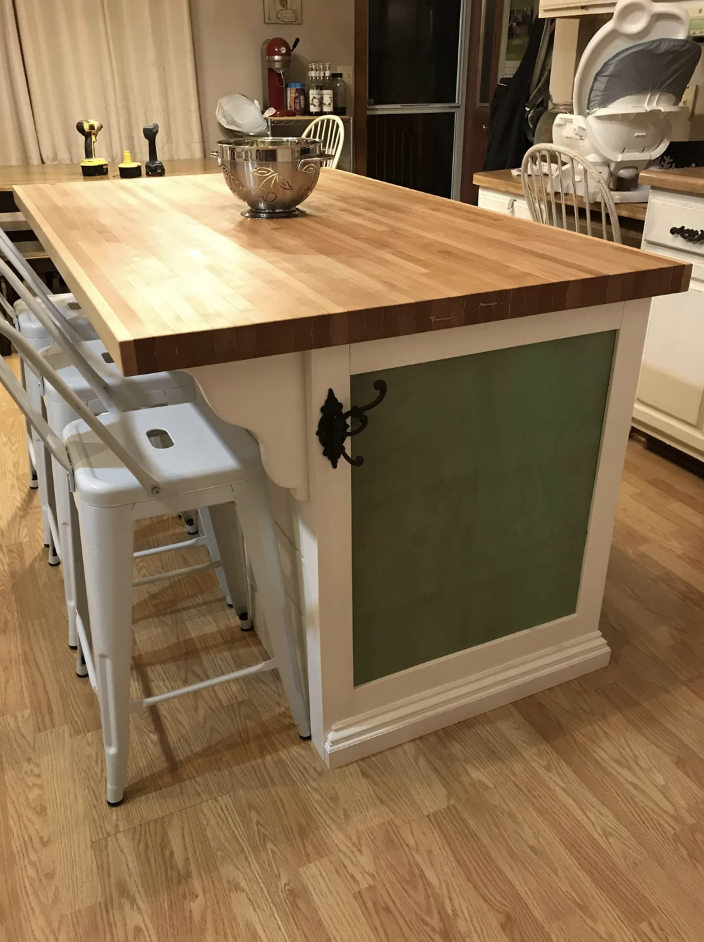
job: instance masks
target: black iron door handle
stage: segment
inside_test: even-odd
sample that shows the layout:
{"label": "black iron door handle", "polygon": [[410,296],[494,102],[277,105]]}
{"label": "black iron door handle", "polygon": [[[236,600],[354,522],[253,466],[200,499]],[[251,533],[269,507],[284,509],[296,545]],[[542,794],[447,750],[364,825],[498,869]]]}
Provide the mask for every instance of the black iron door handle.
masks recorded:
{"label": "black iron door handle", "polygon": [[670,227],[670,234],[678,236],[690,242],[695,243],[704,242],[704,229],[691,229],[684,226]]}
{"label": "black iron door handle", "polygon": [[[369,421],[366,413],[378,406],[386,396],[388,386],[384,380],[378,379],[373,384],[379,395],[370,403],[364,406],[354,406],[344,413],[342,404],[336,397],[332,389],[329,389],[327,397],[320,411],[321,417],[316,434],[323,448],[323,454],[336,469],[341,457],[354,467],[360,467],[364,461],[362,455],[352,459],[347,453],[344,445],[346,438],[359,434],[367,427]],[[350,429],[349,419],[359,422],[357,427]]]}

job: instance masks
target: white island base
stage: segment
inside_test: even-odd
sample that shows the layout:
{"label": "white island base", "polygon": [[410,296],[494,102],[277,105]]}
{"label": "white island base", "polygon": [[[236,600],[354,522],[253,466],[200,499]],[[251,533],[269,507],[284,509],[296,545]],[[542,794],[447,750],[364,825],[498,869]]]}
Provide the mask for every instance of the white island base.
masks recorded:
{"label": "white island base", "polygon": [[[611,653],[598,628],[621,476],[651,301],[639,300],[191,369],[208,402],[226,421],[249,428],[261,442],[272,494],[290,600],[298,617],[300,652],[309,685],[313,744],[329,767],[333,768],[606,666]],[[387,399],[368,415],[368,429],[345,444],[366,459],[359,469],[342,460],[333,469],[315,433],[330,388],[348,410],[356,387],[382,374],[388,382]],[[416,407],[428,413],[414,422],[405,412],[423,376],[427,386]],[[460,411],[451,440],[432,438],[454,408]],[[407,538],[395,545],[394,519]],[[266,634],[255,606],[254,619],[266,644]],[[506,502],[519,508],[506,517]]]}

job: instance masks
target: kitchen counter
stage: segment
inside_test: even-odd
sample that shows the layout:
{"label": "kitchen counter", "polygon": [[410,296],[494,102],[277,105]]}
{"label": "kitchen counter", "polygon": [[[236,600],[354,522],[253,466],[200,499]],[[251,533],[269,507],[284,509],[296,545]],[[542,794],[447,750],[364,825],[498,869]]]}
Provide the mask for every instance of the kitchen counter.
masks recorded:
{"label": "kitchen counter", "polygon": [[700,196],[704,195],[704,167],[697,168],[680,168],[664,170],[651,170],[643,171],[640,176],[641,182],[654,188]]}
{"label": "kitchen counter", "polygon": [[[308,680],[314,746],[333,767],[605,666],[610,652],[598,625],[623,462],[652,296],[686,291],[691,265],[335,171],[325,171],[301,218],[275,221],[247,220],[219,177],[124,181],[89,187],[73,184],[16,188],[18,201],[117,362],[129,373],[188,368],[216,413],[257,435],[268,474],[288,591]],[[331,454],[326,415],[368,405],[363,432],[343,442],[348,454]],[[256,599],[253,620],[266,644],[266,634]]]}
{"label": "kitchen counter", "polygon": [[[484,171],[473,174],[473,183],[480,188],[490,191],[503,193],[523,198],[523,191],[520,177],[513,174],[511,170],[500,170],[496,171]],[[647,203],[616,203],[617,216],[621,219],[628,219],[643,222],[646,216]],[[650,183],[642,173],[640,177],[641,182]],[[578,205],[583,206],[583,201],[580,197]]]}
{"label": "kitchen counter", "polygon": [[[9,192],[16,186],[31,184],[80,182],[94,184],[113,179],[120,179],[117,162],[110,162],[108,177],[83,177],[79,163],[63,164],[11,165],[0,166],[0,192]],[[214,158],[191,158],[193,159],[163,160],[167,177],[189,174],[219,173],[217,162]]]}

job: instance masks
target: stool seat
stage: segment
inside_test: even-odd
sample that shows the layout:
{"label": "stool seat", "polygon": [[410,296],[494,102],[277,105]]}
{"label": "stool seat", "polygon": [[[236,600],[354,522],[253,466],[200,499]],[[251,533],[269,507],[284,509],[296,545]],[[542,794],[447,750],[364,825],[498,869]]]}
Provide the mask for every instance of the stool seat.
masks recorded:
{"label": "stool seat", "polygon": [[[84,349],[94,354],[98,360],[100,374],[113,389],[119,387],[131,402],[132,408],[138,408],[163,406],[189,399],[195,399],[195,383],[190,374],[182,371],[168,371],[132,377],[124,377],[100,339],[86,341]],[[61,349],[54,345],[42,351],[46,359],[77,396],[85,402],[97,414],[105,410],[82,374]],[[62,399],[47,381],[44,394],[52,401],[62,403]]]}
{"label": "stool seat", "polygon": [[[67,294],[52,295],[52,302],[59,308],[77,331],[83,340],[89,341],[97,339],[97,334],[73,294]],[[22,334],[35,345],[37,341],[45,340],[47,345],[52,341],[48,332],[35,315],[30,312],[26,303],[20,300],[14,303],[14,309],[18,327]]]}
{"label": "stool seat", "polygon": [[[246,430],[225,424],[207,408],[193,403],[180,404],[119,414],[102,414],[99,419],[150,475],[163,483],[163,499],[176,494],[183,495],[195,490],[245,482],[261,474],[260,452],[256,441]],[[63,438],[72,461],[76,490],[82,502],[94,507],[113,507],[150,501],[155,499],[83,421],[77,420],[65,427]]]}
{"label": "stool seat", "polygon": [[[72,293],[63,293],[59,294],[52,294],[51,298],[53,302],[57,307],[64,308],[77,312],[81,310],[80,304]],[[16,316],[18,317],[23,314],[30,312],[29,306],[22,300],[17,300],[13,306]],[[35,323],[39,324],[38,320],[34,315],[30,313],[30,317]]]}

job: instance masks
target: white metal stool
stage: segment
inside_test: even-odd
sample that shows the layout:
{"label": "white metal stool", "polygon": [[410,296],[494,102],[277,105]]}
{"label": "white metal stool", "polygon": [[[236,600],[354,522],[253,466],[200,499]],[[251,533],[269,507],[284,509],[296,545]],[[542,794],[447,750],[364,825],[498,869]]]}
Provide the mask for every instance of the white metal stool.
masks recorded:
{"label": "white metal stool", "polygon": [[[237,569],[238,579],[230,585],[227,581],[207,509],[199,510],[201,534],[186,540],[134,552],[137,558],[206,545],[212,561],[193,566],[152,575],[138,581],[142,585],[214,568],[222,591],[229,605],[236,609],[243,630],[250,630],[248,587],[245,576],[245,562],[242,541],[238,540],[240,563]],[[190,376],[182,372],[168,372],[141,376],[138,384],[130,382],[126,403],[133,402],[134,410],[193,401],[196,397],[195,384]],[[66,529],[70,524],[68,498],[62,488],[56,487],[56,517],[63,566],[69,633],[69,646],[75,648],[77,644],[75,582],[71,569],[73,562],[70,555],[63,552],[67,544]],[[97,416],[105,411],[105,406],[78,370],[57,347],[53,346],[42,351],[42,355],[76,396]],[[79,417],[50,383],[43,383],[44,398],[47,421],[51,429],[60,437],[67,426]],[[104,374],[111,384],[125,381],[111,360],[107,359]],[[78,344],[78,353],[91,350],[100,354],[105,349],[100,340]],[[188,509],[182,515],[186,521],[196,520],[196,512]],[[198,524],[188,531],[198,535]],[[55,479],[59,473],[56,467],[54,473]]]}
{"label": "white metal stool", "polygon": [[[59,342],[44,353],[49,362],[75,394],[96,414],[105,411],[104,401],[121,411],[195,400],[197,388],[191,377],[183,372],[161,373],[127,379],[120,373],[100,340],[80,341],[77,333],[73,336],[73,324],[64,322],[61,309],[52,305],[47,292],[38,284],[39,296],[33,297],[11,268],[0,258],[0,270],[20,296],[33,320],[48,336]],[[201,513],[203,534],[189,541],[141,551],[136,556],[151,555],[202,544],[207,545],[211,556],[211,563],[147,577],[149,582],[185,574],[196,569],[214,568],[227,602],[236,609],[243,630],[251,630],[249,587],[246,571],[244,549],[240,539],[241,557],[240,576],[236,582],[225,578],[216,541],[206,510]],[[57,493],[55,502],[48,503],[44,469],[43,443],[35,433],[35,452],[38,458],[40,488],[55,554],[61,550],[68,521],[67,500]],[[28,369],[27,380],[30,403],[40,412],[43,393],[47,392],[47,412],[50,426],[57,435],[78,416],[49,386],[46,390],[42,380]],[[72,574],[66,570],[64,576],[70,648],[77,646],[75,621],[76,613]],[[14,265],[31,280],[31,270],[24,271],[25,262],[13,257]],[[193,510],[182,514],[187,521],[195,518]],[[67,554],[64,567],[69,570],[73,561]],[[59,329],[62,325],[69,337],[63,337]],[[189,532],[198,531],[195,525]]]}
{"label": "white metal stool", "polygon": [[[57,565],[59,561],[58,547],[54,547],[47,510],[46,486],[43,480],[43,460],[37,458],[36,451],[41,449],[41,439],[35,438],[32,428],[27,426],[27,443],[30,471],[30,488],[34,489],[39,488],[42,517],[44,546],[49,549],[49,565]],[[0,294],[0,305],[22,335],[27,338],[34,348],[39,350],[51,343],[51,337],[42,324],[31,312],[27,304],[20,299],[13,306]],[[62,310],[82,340],[90,340],[98,337],[72,294],[49,295],[55,305]],[[32,405],[41,409],[40,396],[40,385],[34,374],[28,375],[24,359],[20,357],[21,382],[28,391]],[[0,232],[0,243],[5,234]]]}
{"label": "white metal stool", "polygon": [[[259,447],[250,433],[220,421],[205,405],[185,403],[125,413],[107,412],[97,418],[14,328],[3,322],[0,330],[82,419],[66,427],[62,442],[32,405],[6,363],[0,359],[0,380],[23,411],[64,473],[57,485],[71,490],[69,538],[75,573],[84,565],[86,598],[77,579],[79,655],[83,654],[91,684],[99,697],[106,762],[108,804],[115,805],[123,800],[127,769],[130,713],[176,696],[263,671],[278,669],[300,737],[310,738],[310,724],[293,637],[275,529]],[[227,573],[238,565],[235,536],[239,518],[256,581],[274,655],[270,660],[167,693],[130,703],[131,605],[134,521],[181,512],[192,506],[208,507]]]}

